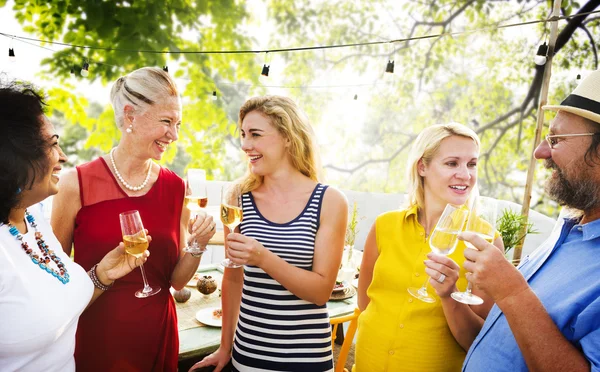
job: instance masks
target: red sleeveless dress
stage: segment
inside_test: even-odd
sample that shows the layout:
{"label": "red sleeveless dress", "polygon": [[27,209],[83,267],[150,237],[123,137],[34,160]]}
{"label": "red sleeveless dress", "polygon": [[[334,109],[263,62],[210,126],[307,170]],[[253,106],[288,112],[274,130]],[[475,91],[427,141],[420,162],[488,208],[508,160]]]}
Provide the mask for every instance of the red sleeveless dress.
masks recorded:
{"label": "red sleeveless dress", "polygon": [[149,248],[150,256],[144,267],[149,285],[162,287],[161,292],[153,296],[141,299],[133,294],[144,286],[140,270],[136,269],[126,276],[116,281],[113,287],[100,296],[80,317],[77,334],[75,355],[77,371],[177,371],[179,344],[175,304],[169,291],[171,275],[178,260],[180,231],[180,219],[185,191],[184,181],[172,171],[161,167],[158,179],[149,191],[144,196],[130,197],[120,188],[104,159],[100,158],[77,167],[82,207],[76,216],[74,234],[74,260],[87,271],[122,241],[119,213],[131,210],[139,210],[144,226],[152,237]]}

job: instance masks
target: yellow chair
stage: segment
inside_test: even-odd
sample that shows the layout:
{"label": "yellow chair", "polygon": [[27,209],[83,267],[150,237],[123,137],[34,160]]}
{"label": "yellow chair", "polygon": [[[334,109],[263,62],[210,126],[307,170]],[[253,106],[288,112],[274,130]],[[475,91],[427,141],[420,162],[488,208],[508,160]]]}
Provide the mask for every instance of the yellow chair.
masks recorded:
{"label": "yellow chair", "polygon": [[332,318],[330,320],[331,325],[333,325],[332,336],[332,348],[333,350],[338,325],[339,325],[345,322],[350,321],[350,323],[346,334],[337,360],[335,363],[335,367],[334,372],[348,372],[348,369],[344,368],[345,363],[351,346],[353,342],[354,336],[358,325],[357,321],[360,314],[360,311],[357,307],[352,314],[340,317]]}

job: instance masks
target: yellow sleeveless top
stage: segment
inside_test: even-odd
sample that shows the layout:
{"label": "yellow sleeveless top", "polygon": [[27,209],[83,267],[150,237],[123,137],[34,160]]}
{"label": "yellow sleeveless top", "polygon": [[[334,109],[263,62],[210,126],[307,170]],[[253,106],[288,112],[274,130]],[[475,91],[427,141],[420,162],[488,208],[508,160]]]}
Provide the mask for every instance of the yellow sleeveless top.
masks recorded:
{"label": "yellow sleeveless top", "polygon": [[[407,291],[407,287],[421,287],[427,278],[424,261],[431,250],[423,228],[417,220],[417,206],[405,210],[388,212],[376,217],[376,239],[379,256],[375,264],[372,281],[367,291],[371,302],[359,317],[355,359],[357,372],[402,371],[460,371],[466,353],[456,341],[452,335],[445,318],[440,300],[432,287],[428,285],[428,292],[438,300],[434,303],[425,303],[411,296]],[[460,266],[461,270],[457,286],[460,290],[464,290],[467,284],[462,266],[464,259],[463,252],[466,247],[463,242],[459,241],[457,248],[449,257]]]}

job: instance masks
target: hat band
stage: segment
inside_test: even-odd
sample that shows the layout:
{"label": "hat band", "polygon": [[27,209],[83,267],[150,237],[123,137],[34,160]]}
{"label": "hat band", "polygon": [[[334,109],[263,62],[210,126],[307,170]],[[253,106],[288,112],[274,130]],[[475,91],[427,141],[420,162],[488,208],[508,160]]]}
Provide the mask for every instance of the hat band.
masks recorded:
{"label": "hat band", "polygon": [[595,101],[578,95],[570,94],[561,104],[561,106],[569,106],[582,109],[588,111],[595,113],[600,115],[600,102]]}

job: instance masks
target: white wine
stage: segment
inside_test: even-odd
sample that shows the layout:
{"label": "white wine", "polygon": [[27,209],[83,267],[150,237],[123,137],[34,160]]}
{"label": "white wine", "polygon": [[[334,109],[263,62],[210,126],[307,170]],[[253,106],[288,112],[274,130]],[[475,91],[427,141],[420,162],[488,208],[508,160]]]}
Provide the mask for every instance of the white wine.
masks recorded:
{"label": "white wine", "polygon": [[201,198],[191,196],[187,196],[185,197],[186,203],[186,207],[191,211],[198,211],[202,208],[206,207],[208,202],[208,198],[207,197]]}
{"label": "white wine", "polygon": [[225,204],[221,204],[221,221],[233,232],[235,228],[239,225],[241,221],[243,216],[243,210],[239,207],[232,206]]}
{"label": "white wine", "polygon": [[[494,237],[483,233],[472,232],[474,233],[480,237],[486,240],[487,242],[492,243]],[[464,242],[467,247],[471,249],[477,249],[476,247],[469,242],[465,240]]]}
{"label": "white wine", "polygon": [[135,235],[127,235],[123,236],[123,240],[125,247],[125,251],[129,254],[136,257],[141,257],[144,251],[148,249],[149,244],[147,239],[145,236],[141,236],[139,233]]}
{"label": "white wine", "polygon": [[433,252],[439,255],[448,255],[452,253],[455,249],[459,240],[457,236],[460,230],[448,229],[438,229],[436,228],[431,235],[429,243],[431,248]]}

